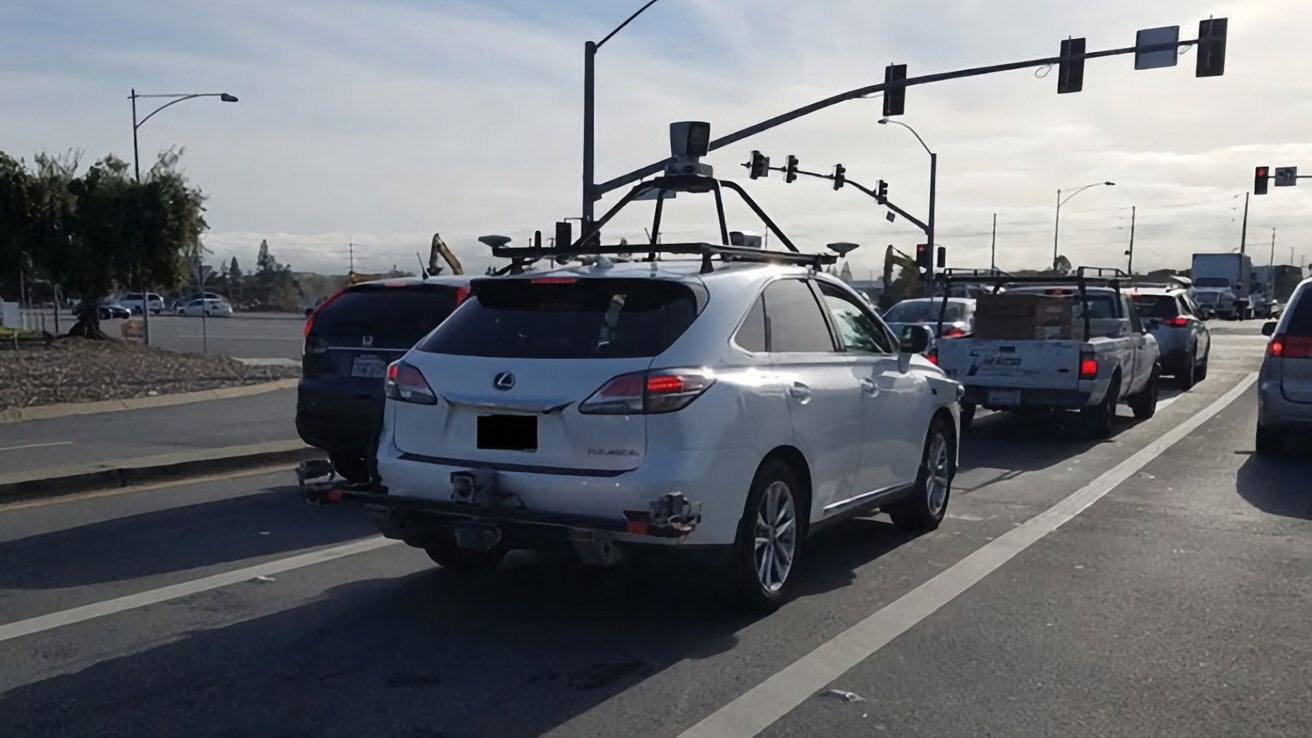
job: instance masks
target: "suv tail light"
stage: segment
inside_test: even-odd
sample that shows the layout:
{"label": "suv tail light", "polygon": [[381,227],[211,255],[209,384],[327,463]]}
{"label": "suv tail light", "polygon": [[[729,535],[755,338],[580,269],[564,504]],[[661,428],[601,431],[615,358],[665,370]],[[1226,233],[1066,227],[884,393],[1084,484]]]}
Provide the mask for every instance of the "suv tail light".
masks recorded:
{"label": "suv tail light", "polygon": [[1167,325],[1174,327],[1185,327],[1189,325],[1189,321],[1187,317],[1182,315],[1180,315],[1165,321]]}
{"label": "suv tail light", "polygon": [[1079,371],[1079,379],[1083,380],[1096,379],[1098,371],[1098,365],[1095,356],[1091,353],[1082,353],[1080,358]]}
{"label": "suv tail light", "polygon": [[317,315],[343,294],[346,288],[342,288],[333,293],[314,309],[307,318],[304,327],[303,336],[308,338]]}
{"label": "suv tail light", "polygon": [[385,383],[385,394],[388,399],[415,404],[432,405],[437,404],[437,397],[418,369],[403,361],[397,361],[388,366]]}
{"label": "suv tail light", "polygon": [[1267,353],[1273,357],[1289,359],[1312,359],[1312,337],[1291,337],[1284,334],[1276,334],[1271,339],[1268,345]]}
{"label": "suv tail light", "polygon": [[679,410],[687,406],[714,384],[716,378],[709,369],[667,369],[632,373],[614,377],[596,391],[579,406],[579,413],[616,415],[665,413]]}
{"label": "suv tail light", "polygon": [[941,337],[948,338],[960,337],[965,335],[965,331],[957,326],[947,326],[942,331]]}

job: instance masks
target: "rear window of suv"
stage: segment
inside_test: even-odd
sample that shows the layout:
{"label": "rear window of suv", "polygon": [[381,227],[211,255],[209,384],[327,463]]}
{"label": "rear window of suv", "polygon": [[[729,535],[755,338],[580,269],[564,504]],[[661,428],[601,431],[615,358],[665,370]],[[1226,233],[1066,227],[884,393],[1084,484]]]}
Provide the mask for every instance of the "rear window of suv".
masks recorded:
{"label": "rear window of suv", "polygon": [[1180,314],[1179,306],[1175,297],[1171,295],[1141,295],[1131,295],[1131,300],[1137,312],[1142,319],[1161,318],[1173,318]]}
{"label": "rear window of suv", "polygon": [[468,304],[416,348],[426,352],[467,356],[562,359],[654,357],[665,350],[687,330],[699,313],[699,297],[688,285],[664,280],[549,277],[532,279],[476,280]]}
{"label": "rear window of suv", "polygon": [[449,285],[419,285],[402,287],[374,286],[370,285],[348,289],[327,305],[315,317],[310,338],[331,346],[361,347],[363,336],[371,336],[370,347],[406,350],[413,346],[451,314],[457,305],[457,287]]}
{"label": "rear window of suv", "polygon": [[1297,295],[1297,301],[1286,328],[1286,335],[1297,337],[1312,337],[1312,288],[1304,287]]}

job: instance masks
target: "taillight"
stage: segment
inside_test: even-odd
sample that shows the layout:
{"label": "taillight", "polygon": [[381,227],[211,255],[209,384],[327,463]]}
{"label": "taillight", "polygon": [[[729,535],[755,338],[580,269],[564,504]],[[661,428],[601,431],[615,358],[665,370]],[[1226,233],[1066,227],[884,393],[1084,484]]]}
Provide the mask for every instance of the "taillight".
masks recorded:
{"label": "taillight", "polygon": [[457,288],[456,295],[456,305],[459,306],[467,299],[471,291],[471,285],[465,284]]}
{"label": "taillight", "polygon": [[965,331],[956,326],[950,326],[944,328],[940,337],[949,338],[960,337],[965,335]]}
{"label": "taillight", "polygon": [[1180,315],[1165,321],[1167,325],[1174,327],[1185,327],[1189,325],[1188,317]]}
{"label": "taillight", "polygon": [[579,413],[618,415],[667,413],[679,410],[690,404],[715,382],[714,374],[706,369],[667,369],[621,375],[611,379],[579,405]]}
{"label": "taillight", "polygon": [[398,361],[388,366],[385,383],[386,398],[402,402],[427,405],[437,405],[437,399],[435,394],[424,378],[421,372],[415,367],[403,361]]}
{"label": "taillight", "polygon": [[1270,356],[1278,358],[1284,356],[1285,342],[1285,334],[1276,334],[1271,339],[1269,343],[1267,352]]}
{"label": "taillight", "polygon": [[926,352],[925,356],[929,362],[937,366],[939,363],[939,358],[937,348],[932,348]]}
{"label": "taillight", "polygon": [[1079,367],[1079,379],[1083,380],[1094,379],[1097,377],[1098,369],[1098,365],[1095,357],[1091,354],[1082,354]]}
{"label": "taillight", "polygon": [[1284,334],[1277,334],[1269,341],[1267,353],[1273,357],[1289,359],[1312,359],[1312,337],[1291,337]]}

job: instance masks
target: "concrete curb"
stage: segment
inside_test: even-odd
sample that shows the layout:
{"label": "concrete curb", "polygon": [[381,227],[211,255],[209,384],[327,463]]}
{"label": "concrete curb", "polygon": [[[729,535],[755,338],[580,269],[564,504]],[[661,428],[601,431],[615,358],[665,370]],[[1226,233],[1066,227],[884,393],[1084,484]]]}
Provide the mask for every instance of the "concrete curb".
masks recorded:
{"label": "concrete curb", "polygon": [[299,440],[284,441],[126,459],[116,462],[61,467],[0,476],[0,504],[150,483],[239,471],[274,465],[293,464],[305,459],[323,458],[323,452],[307,446]]}
{"label": "concrete curb", "polygon": [[296,377],[256,384],[210,390],[125,399],[51,405],[0,410],[0,424],[129,410],[155,408],[209,401],[253,396],[283,389],[295,388],[299,381]]}

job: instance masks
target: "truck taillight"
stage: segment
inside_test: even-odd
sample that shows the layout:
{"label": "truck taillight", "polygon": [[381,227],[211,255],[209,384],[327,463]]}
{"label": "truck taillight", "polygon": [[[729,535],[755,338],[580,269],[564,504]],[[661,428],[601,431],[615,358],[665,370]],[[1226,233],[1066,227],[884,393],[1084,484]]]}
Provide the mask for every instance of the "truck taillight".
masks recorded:
{"label": "truck taillight", "polygon": [[716,382],[713,373],[707,369],[669,369],[630,373],[612,378],[579,405],[579,413],[617,415],[666,413],[679,410],[690,404]]}
{"label": "truck taillight", "polygon": [[939,365],[939,357],[937,348],[933,348],[928,350],[925,355],[927,360],[931,363],[935,365]]}
{"label": "truck taillight", "polygon": [[1079,367],[1079,379],[1083,380],[1096,379],[1098,371],[1098,365],[1094,355],[1085,353],[1081,355]]}

